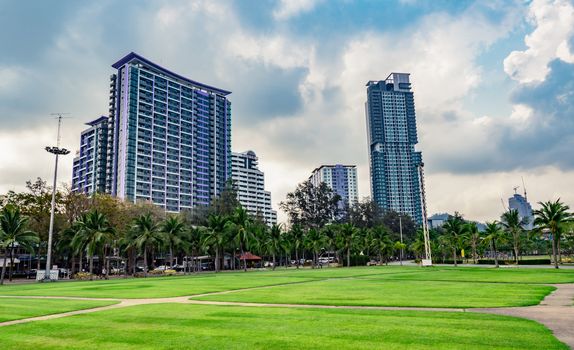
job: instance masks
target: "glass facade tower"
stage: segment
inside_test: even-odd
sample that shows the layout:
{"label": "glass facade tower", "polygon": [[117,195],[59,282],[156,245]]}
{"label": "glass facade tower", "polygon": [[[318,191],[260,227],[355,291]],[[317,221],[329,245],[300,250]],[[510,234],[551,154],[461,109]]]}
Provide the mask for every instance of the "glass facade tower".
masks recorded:
{"label": "glass facade tower", "polygon": [[107,136],[104,191],[120,198],[130,201],[149,201],[170,211],[176,212],[199,205],[208,205],[213,197],[219,195],[227,180],[231,178],[231,104],[226,97],[230,92],[193,81],[170,71],[134,53],[130,53],[111,66],[118,71],[110,77],[110,108],[107,120]]}
{"label": "glass facade tower", "polygon": [[335,165],[323,165],[313,170],[313,171],[309,179],[314,186],[319,186],[321,182],[325,183],[337,194],[341,197],[340,209],[345,210],[358,202],[357,176],[356,165],[345,165],[337,164]]}
{"label": "glass facade tower", "polygon": [[424,188],[422,176],[422,158],[421,153],[415,151],[415,146],[418,142],[417,136],[414,100],[408,73],[392,73],[384,80],[367,82],[366,118],[370,164],[370,174],[372,198],[380,207],[386,210],[392,210],[411,216],[417,223],[422,224],[423,216],[423,202]]}

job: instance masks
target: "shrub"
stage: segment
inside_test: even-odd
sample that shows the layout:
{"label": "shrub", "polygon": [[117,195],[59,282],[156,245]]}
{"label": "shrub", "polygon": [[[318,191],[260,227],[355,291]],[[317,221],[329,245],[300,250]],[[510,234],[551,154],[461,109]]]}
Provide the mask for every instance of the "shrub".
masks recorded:
{"label": "shrub", "polygon": [[80,280],[88,280],[93,279],[98,277],[94,274],[90,274],[89,272],[79,272],[73,275],[73,279]]}
{"label": "shrub", "polygon": [[156,269],[149,271],[148,274],[151,275],[160,275],[164,274],[164,270],[154,270]]}
{"label": "shrub", "polygon": [[[532,259],[520,260],[518,261],[518,265],[547,265],[551,263],[550,259],[546,258],[541,258],[539,259]],[[477,264],[490,265],[494,265],[495,263],[494,259],[480,259]],[[499,265],[515,265],[515,262],[512,260],[499,260]]]}
{"label": "shrub", "polygon": [[170,276],[178,274],[177,273],[177,271],[172,269],[169,269],[164,271],[164,275]]}
{"label": "shrub", "polygon": [[[370,261],[370,257],[369,256],[361,255],[351,255],[350,260],[351,267],[352,266],[366,266],[369,261]],[[346,263],[346,258],[344,261],[345,265]]]}

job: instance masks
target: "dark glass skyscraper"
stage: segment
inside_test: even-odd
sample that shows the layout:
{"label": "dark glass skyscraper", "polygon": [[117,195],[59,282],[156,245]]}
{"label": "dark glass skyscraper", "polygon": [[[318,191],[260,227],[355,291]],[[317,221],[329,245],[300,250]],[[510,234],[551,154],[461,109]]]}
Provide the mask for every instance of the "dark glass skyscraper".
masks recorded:
{"label": "dark glass skyscraper", "polygon": [[417,223],[422,224],[423,216],[423,201],[422,160],[421,153],[415,151],[415,146],[418,142],[417,136],[414,100],[408,73],[391,73],[385,80],[377,81],[368,81],[367,86],[367,95],[366,110],[372,198],[382,209],[391,210],[410,215]]}
{"label": "dark glass skyscraper", "polygon": [[[211,199],[223,190],[227,180],[231,178],[231,104],[226,97],[231,92],[197,82],[170,71],[134,53],[130,53],[111,66],[118,71],[110,77],[110,107],[107,122],[107,145],[96,150],[96,154],[104,155],[107,162],[96,165],[95,173],[105,173],[105,186],[89,187],[81,186],[83,175],[74,173],[75,188],[88,192],[103,191],[129,201],[149,201],[170,211],[179,211],[199,205],[208,205]],[[82,148],[78,159],[83,159]],[[105,165],[105,171],[100,168]]]}

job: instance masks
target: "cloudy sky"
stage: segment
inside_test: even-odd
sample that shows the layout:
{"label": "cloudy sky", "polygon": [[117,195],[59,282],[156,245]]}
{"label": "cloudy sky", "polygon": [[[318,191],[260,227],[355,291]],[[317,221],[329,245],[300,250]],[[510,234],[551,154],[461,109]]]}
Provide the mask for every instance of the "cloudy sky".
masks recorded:
{"label": "cloudy sky", "polygon": [[[318,165],[330,163],[358,164],[360,197],[370,195],[364,107],[367,80],[384,79],[391,71],[410,72],[414,90],[421,150],[425,165],[429,213],[461,211],[469,219],[493,220],[503,211],[500,199],[509,197],[524,176],[531,202],[560,198],[574,207],[574,5],[570,0],[498,1],[349,0],[127,1],[0,1],[0,168],[0,192],[23,189],[27,179],[51,178],[53,160],[42,148],[55,142],[57,125],[50,112],[69,112],[71,118],[64,120],[62,145],[76,151],[84,123],[107,112],[110,65],[131,50],[192,79],[233,91],[232,134],[234,151],[254,150],[258,155],[275,206]],[[62,160],[61,181],[71,181],[72,155]]]}

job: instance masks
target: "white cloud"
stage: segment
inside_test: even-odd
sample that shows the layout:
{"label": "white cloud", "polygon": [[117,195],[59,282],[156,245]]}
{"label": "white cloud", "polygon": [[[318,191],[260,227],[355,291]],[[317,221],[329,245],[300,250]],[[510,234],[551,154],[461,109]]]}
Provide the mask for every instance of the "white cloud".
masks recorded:
{"label": "white cloud", "polygon": [[274,10],[273,15],[275,19],[280,20],[286,20],[292,17],[294,17],[302,13],[308,12],[314,9],[322,0],[280,0],[278,7]]}
{"label": "white cloud", "polygon": [[509,54],[504,61],[504,71],[512,78],[522,83],[536,82],[543,81],[549,72],[548,63],[554,59],[559,58],[568,62],[574,62],[574,57],[572,51],[568,44],[574,34],[574,6],[569,0],[534,0],[530,5],[528,15],[529,20],[535,28],[533,32],[526,36],[524,41],[528,49],[521,51],[514,51]]}

